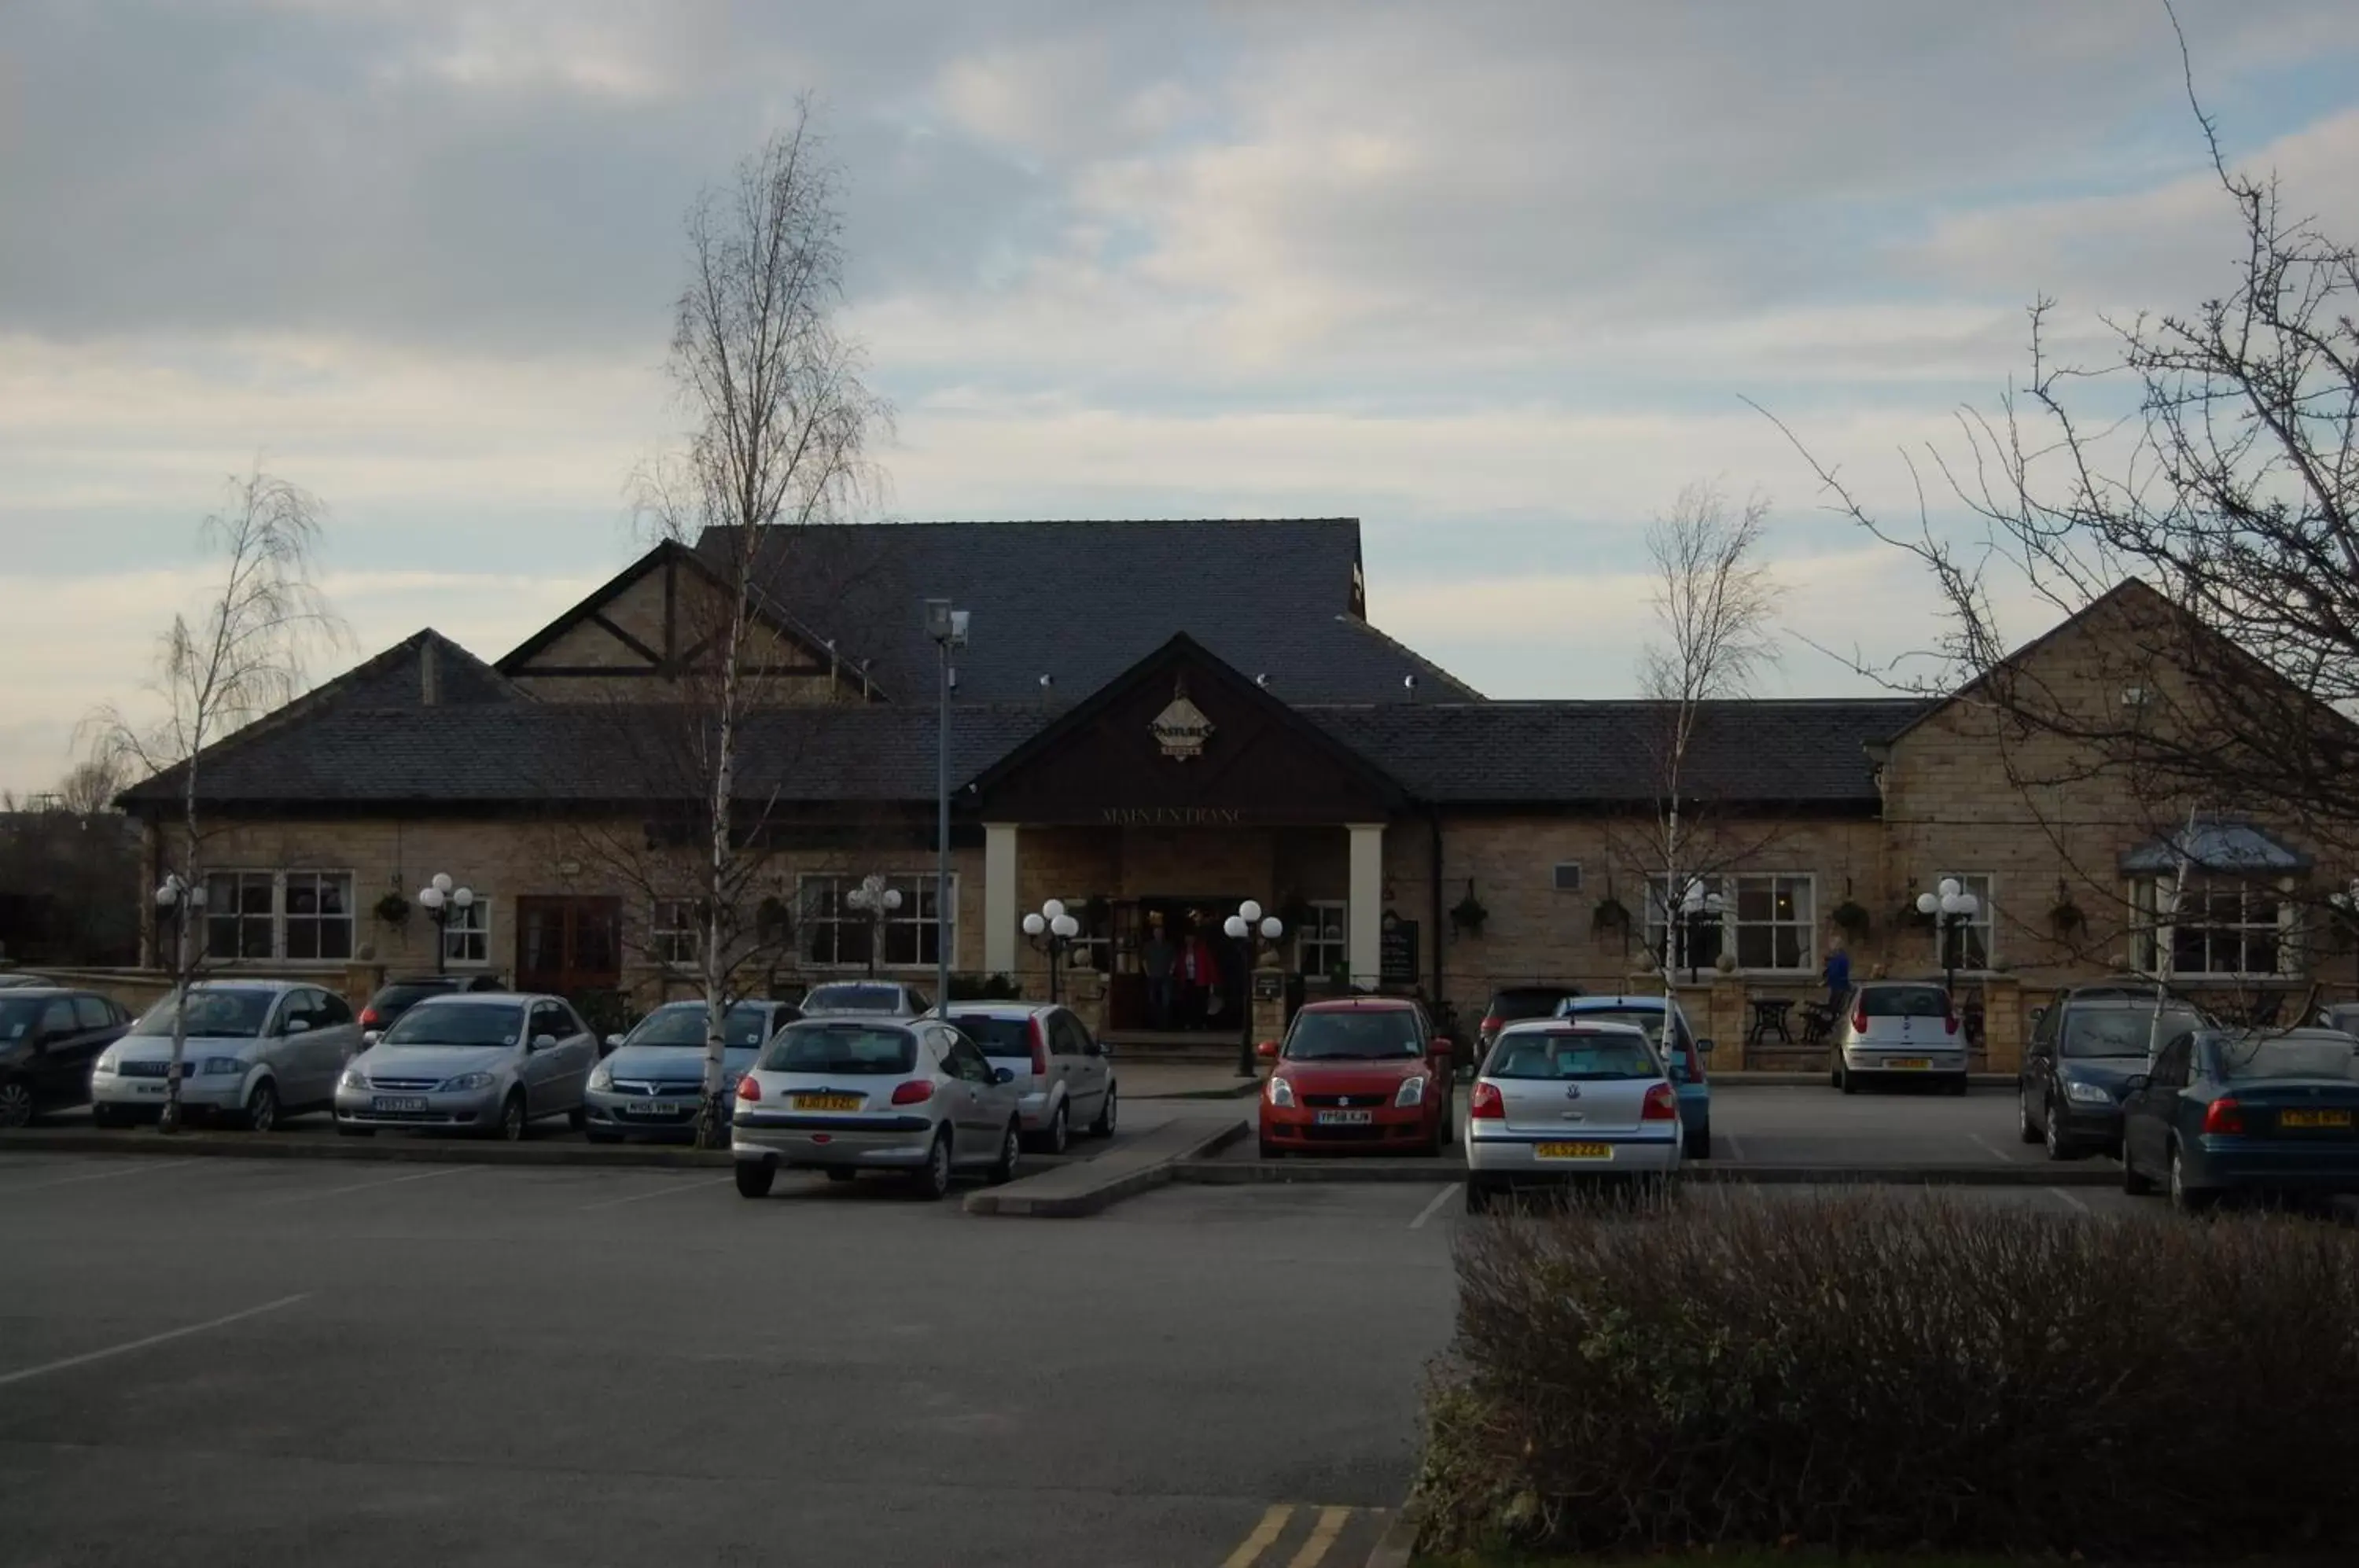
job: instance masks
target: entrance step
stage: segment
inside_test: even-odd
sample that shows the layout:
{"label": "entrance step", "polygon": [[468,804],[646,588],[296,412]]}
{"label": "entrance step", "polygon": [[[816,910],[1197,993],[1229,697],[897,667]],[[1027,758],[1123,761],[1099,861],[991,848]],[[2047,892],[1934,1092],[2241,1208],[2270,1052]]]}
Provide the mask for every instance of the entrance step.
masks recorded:
{"label": "entrance step", "polygon": [[1114,1050],[1117,1061],[1198,1065],[1235,1064],[1240,1046],[1235,1035],[1184,1031],[1119,1030],[1103,1035],[1104,1041]]}

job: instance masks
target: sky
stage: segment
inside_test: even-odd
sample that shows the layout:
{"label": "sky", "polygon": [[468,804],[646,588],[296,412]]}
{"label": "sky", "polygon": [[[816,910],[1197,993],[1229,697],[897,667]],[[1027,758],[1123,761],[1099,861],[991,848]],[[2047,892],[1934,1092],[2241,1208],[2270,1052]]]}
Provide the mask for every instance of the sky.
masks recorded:
{"label": "sky", "polygon": [[[107,702],[138,712],[158,634],[205,593],[196,528],[229,474],[259,463],[327,503],[322,584],[352,631],[320,677],[429,625],[495,659],[637,552],[627,482],[688,425],[663,370],[689,205],[811,97],[844,181],[845,319],[893,410],[880,518],[1359,517],[1373,621],[1494,697],[1629,695],[1651,624],[1643,531],[1692,482],[1767,498],[1783,648],[1764,694],[1834,695],[1875,689],[1842,653],[1881,663],[1933,641],[1939,609],[1920,566],[1827,510],[1810,465],[1756,405],[1773,412],[1884,517],[1916,516],[1908,452],[1961,452],[1960,408],[1993,409],[2026,369],[2026,306],[2053,297],[2062,353],[2103,361],[2105,316],[2185,307],[2231,282],[2237,231],[2209,169],[2161,0],[1799,0],[1088,3],[621,4],[602,0],[11,0],[0,5],[0,789],[42,789],[71,764],[78,722]],[[2233,163],[2281,174],[2293,206],[2333,219],[2359,184],[2359,8],[2343,0],[2181,0],[2197,82]]]}

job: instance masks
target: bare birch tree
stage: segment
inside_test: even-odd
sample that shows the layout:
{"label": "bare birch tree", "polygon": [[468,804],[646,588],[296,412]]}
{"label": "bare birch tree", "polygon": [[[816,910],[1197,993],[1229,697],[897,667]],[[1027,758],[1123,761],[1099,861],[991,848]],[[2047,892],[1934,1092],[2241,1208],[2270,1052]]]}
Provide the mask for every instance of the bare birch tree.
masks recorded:
{"label": "bare birch tree", "polygon": [[842,293],[841,182],[805,101],[791,124],[740,166],[732,183],[701,196],[687,218],[690,279],[677,304],[669,370],[696,425],[684,454],[642,484],[642,512],[658,536],[688,546],[712,572],[703,633],[675,669],[685,757],[698,786],[690,816],[701,853],[693,901],[701,928],[698,959],[708,1019],[700,1142],[720,1139],[727,1001],[737,974],[776,942],[775,923],[762,915],[759,872],[776,792],[742,773],[749,724],[764,712],[797,699],[782,665],[788,618],[763,585],[791,567],[795,528],[838,519],[871,489],[868,436],[890,411],[863,383],[864,350],[835,321]]}
{"label": "bare birch tree", "polygon": [[1645,537],[1655,580],[1654,607],[1663,637],[1643,652],[1639,670],[1642,694],[1654,705],[1648,740],[1655,801],[1647,861],[1663,868],[1664,941],[1654,954],[1668,985],[1691,934],[1682,906],[1686,893],[1743,856],[1730,826],[1699,820],[1690,771],[1701,726],[1714,702],[1748,695],[1759,669],[1775,659],[1774,625],[1778,601],[1777,587],[1758,557],[1768,517],[1768,501],[1757,494],[1737,507],[1711,482],[1685,486],[1669,511],[1656,517]]}
{"label": "bare birch tree", "polygon": [[158,904],[173,927],[169,954],[162,953],[177,997],[162,1127],[177,1130],[186,1036],[187,991],[205,969],[202,933],[205,880],[199,779],[204,752],[233,731],[292,700],[305,687],[310,655],[343,645],[346,632],[315,583],[325,508],[315,495],[256,468],[228,481],[225,505],[199,526],[200,547],[218,561],[216,584],[196,619],[178,615],[161,637],[149,689],[163,713],[145,725],[110,705],[85,721],[100,765],[147,778],[170,774],[180,808],[176,832],[156,824],[158,853],[170,869]]}

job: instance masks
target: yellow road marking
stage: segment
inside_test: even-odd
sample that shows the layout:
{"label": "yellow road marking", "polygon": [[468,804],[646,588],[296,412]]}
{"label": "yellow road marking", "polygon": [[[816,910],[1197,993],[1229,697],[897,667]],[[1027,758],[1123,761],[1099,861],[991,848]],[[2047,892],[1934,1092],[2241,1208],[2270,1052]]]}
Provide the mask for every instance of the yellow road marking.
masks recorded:
{"label": "yellow road marking", "polygon": [[1292,1560],[1289,1568],[1318,1568],[1348,1519],[1352,1510],[1346,1507],[1323,1508],[1310,1536]]}
{"label": "yellow road marking", "polygon": [[1254,1568],[1263,1552],[1274,1542],[1284,1529],[1293,1511],[1291,1506],[1280,1504],[1269,1507],[1251,1534],[1224,1562],[1221,1568]]}

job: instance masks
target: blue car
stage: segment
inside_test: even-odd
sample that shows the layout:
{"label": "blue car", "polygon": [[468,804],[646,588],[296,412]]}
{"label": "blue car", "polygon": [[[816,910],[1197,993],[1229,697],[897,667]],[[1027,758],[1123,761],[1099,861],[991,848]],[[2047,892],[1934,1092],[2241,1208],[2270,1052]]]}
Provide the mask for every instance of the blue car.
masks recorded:
{"label": "blue car", "polygon": [[[587,1136],[592,1142],[613,1143],[633,1137],[672,1142],[693,1139],[704,1065],[706,1007],[701,1000],[668,1003],[648,1013],[625,1037],[609,1037],[609,1052],[590,1076],[586,1095]],[[802,1016],[791,1002],[764,1000],[732,1003],[724,1016],[723,1119],[731,1113],[736,1083],[776,1031]]]}
{"label": "blue car", "polygon": [[[1681,1007],[1660,996],[1576,996],[1560,1002],[1557,1016],[1590,1019],[1603,1018],[1630,1023],[1641,1029],[1664,1058],[1678,1095],[1684,1141],[1682,1152],[1686,1159],[1709,1160],[1711,1153],[1711,1094],[1703,1058],[1712,1051],[1712,1040],[1696,1037]],[[1665,1040],[1667,1019],[1671,1039]]]}
{"label": "blue car", "polygon": [[2275,1195],[2359,1193],[2359,1039],[2339,1031],[2311,1029],[2277,1034],[2242,1033],[2209,1028],[2182,1033],[2159,1051],[2150,1072],[2133,1075],[2124,1083],[2122,1165],[2125,1192],[2143,1194],[2160,1182],[2181,1212],[2199,1211],[2224,1193],[2240,1191]]}

